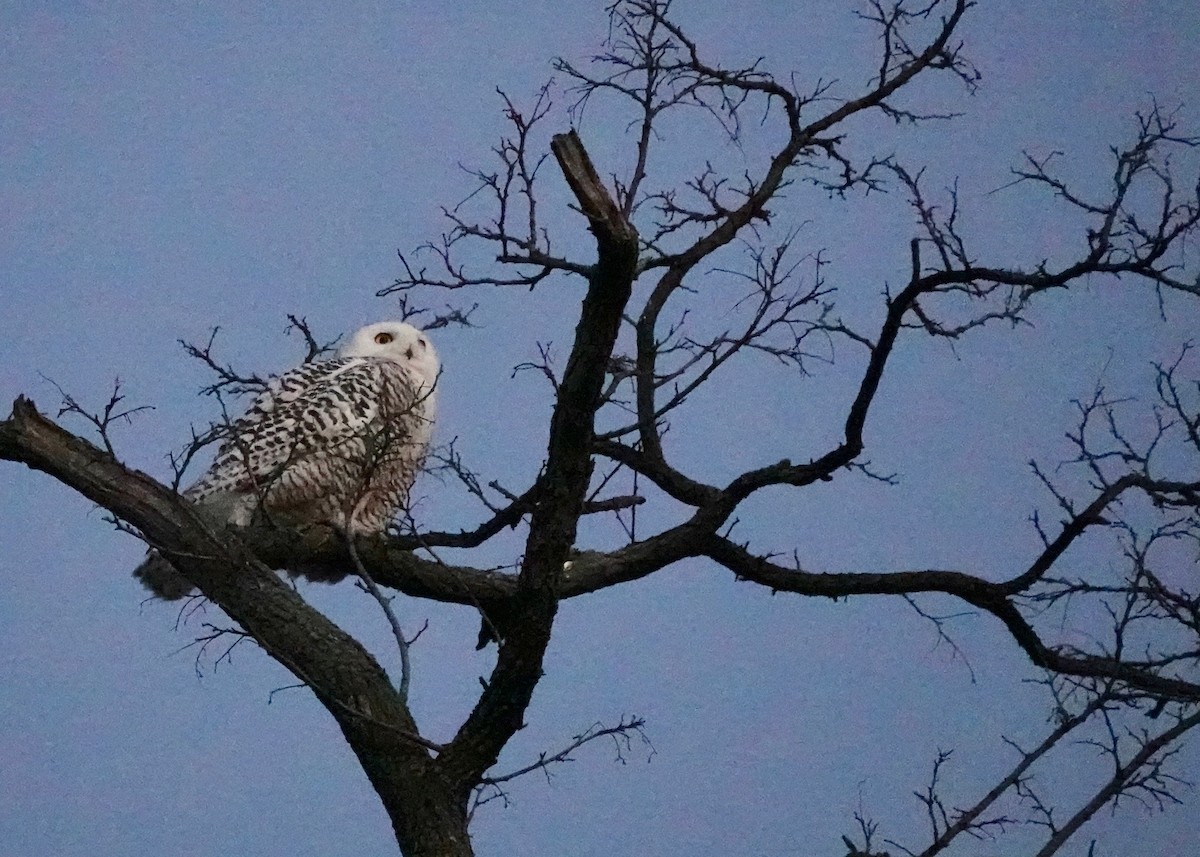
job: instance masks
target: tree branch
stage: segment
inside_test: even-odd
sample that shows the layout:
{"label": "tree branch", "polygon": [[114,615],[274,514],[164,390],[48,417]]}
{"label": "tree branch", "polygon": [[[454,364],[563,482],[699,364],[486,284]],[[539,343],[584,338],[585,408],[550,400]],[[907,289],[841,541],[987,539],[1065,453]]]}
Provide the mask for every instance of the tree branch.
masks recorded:
{"label": "tree branch", "polygon": [[[232,533],[215,529],[178,495],[139,472],[129,470],[110,456],[40,416],[32,402],[22,397],[15,400],[10,418],[0,422],[0,456],[44,472],[132,524],[192,583],[250,634],[267,653],[309,687],[338,723],[388,811],[401,843],[409,841],[427,820],[414,816],[413,807],[425,804],[424,789],[444,789],[410,712],[373,656],[343,630],[309,605],[263,566]],[[465,819],[465,798],[458,804]],[[410,736],[411,740],[396,741],[396,735]]]}
{"label": "tree branch", "polygon": [[635,275],[638,242],[637,233],[604,187],[578,135],[573,132],[554,136],[551,148],[596,238],[598,259],[589,280],[571,353],[559,389],[551,422],[543,486],[532,514],[510,627],[499,629],[503,636],[496,666],[478,703],[439,760],[450,781],[465,794],[495,762],[502,747],[523,723],[524,713],[541,673],[541,665],[557,606],[559,581],[572,546],[591,476],[591,440],[606,371]]}

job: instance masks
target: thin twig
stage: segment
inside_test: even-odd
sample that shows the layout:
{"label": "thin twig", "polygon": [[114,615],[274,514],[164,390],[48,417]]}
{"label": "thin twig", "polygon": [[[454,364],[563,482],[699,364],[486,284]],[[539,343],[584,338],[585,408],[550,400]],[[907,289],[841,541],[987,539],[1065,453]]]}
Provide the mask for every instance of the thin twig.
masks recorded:
{"label": "thin twig", "polygon": [[397,689],[398,694],[403,701],[407,701],[411,675],[410,654],[409,655],[410,642],[406,637],[391,605],[392,598],[387,596],[381,591],[364,565],[358,553],[353,536],[349,531],[344,533],[351,559],[366,591],[377,601],[387,618],[399,650],[401,662],[401,676]]}

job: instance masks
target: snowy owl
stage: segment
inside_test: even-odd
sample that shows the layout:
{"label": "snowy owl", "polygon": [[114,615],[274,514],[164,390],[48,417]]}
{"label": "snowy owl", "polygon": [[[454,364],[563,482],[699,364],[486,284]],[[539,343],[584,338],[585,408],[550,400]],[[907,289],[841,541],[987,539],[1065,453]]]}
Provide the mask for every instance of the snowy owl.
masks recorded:
{"label": "snowy owl", "polygon": [[[356,535],[382,532],[404,504],[426,453],[435,416],[435,388],[439,372],[438,357],[427,335],[405,322],[385,321],[362,327],[328,360],[304,364],[275,378],[242,417],[233,422],[208,471],[182,494],[215,519],[239,526],[249,525],[258,512],[290,524],[327,523]],[[185,597],[193,588],[154,551],[133,573],[152,592],[168,601]]]}

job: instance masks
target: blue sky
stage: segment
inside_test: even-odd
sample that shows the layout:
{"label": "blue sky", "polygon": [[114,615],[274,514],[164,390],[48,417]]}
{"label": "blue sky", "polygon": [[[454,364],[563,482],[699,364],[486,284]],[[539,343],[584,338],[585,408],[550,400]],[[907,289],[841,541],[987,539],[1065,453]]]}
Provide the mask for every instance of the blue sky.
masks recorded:
{"label": "blue sky", "polygon": [[[177,346],[219,324],[221,353],[248,370],[283,371],[303,354],[282,332],[291,311],[330,336],[394,313],[394,301],[374,297],[400,270],[396,254],[442,233],[439,211],[472,189],[459,164],[484,166],[503,125],[495,86],[529,104],[556,54],[579,60],[597,48],[606,26],[594,2],[309,4],[8,3],[0,16],[0,399],[26,393],[52,413],[58,398],[47,377],[96,407],[119,376],[132,403],[156,407],[115,434],[122,458],[160,478],[170,475],[165,459],[213,409],[195,393],[207,377]],[[917,845],[925,823],[910,791],[923,785],[937,748],[955,748],[950,797],[963,805],[1012,760],[999,736],[1034,742],[1049,710],[1029,665],[993,622],[975,616],[954,625],[978,681],[906,604],[882,599],[815,604],[754,589],[701,562],[563,605],[535,705],[500,767],[515,768],[595,722],[642,714],[655,747],[618,766],[598,744],[546,781],[534,775],[511,789],[512,807],[486,806],[473,827],[478,854],[833,854],[861,808],[891,837]],[[269,692],[290,682],[284,670],[245,646],[220,666],[182,649],[214,611],[177,627],[175,607],[147,603],[128,574],[142,551],[85,502],[42,476],[5,464],[0,484],[0,854],[55,855],[394,853],[389,823],[331,720],[303,691]],[[1021,567],[1037,548],[1028,513],[1050,507],[1025,462],[1061,460],[1076,398],[1103,382],[1123,394],[1148,389],[1151,361],[1168,359],[1197,328],[1196,306],[1168,298],[1164,322],[1148,289],[1096,281],[1045,302],[1030,329],[988,329],[952,349],[914,337],[900,346],[867,431],[868,456],[902,481],[896,489],[849,477],[796,494],[774,491],[746,505],[738,533],[764,549],[798,549],[809,568],[857,571],[949,566],[996,577]],[[973,10],[962,33],[984,80],[973,98],[945,85],[920,89],[921,102],[964,113],[954,122],[913,129],[864,120],[853,145],[928,166],[932,189],[958,178],[976,253],[1005,264],[1033,264],[1077,249],[1082,233],[1046,196],[1000,188],[1022,151],[1063,151],[1066,174],[1093,189],[1111,173],[1107,145],[1129,139],[1133,113],[1155,97],[1197,128],[1200,10],[1194,3],[1017,2]],[[536,355],[535,341],[554,341],[564,356],[581,288],[565,279],[522,292],[476,292],[478,329],[435,334],[444,365],[438,438],[456,438],[471,464],[515,490],[526,486],[539,466],[550,403],[543,384],[510,368]],[[856,356],[842,351],[807,379],[768,363],[751,363],[680,416],[668,449],[702,478],[719,479],[779,458],[819,454],[840,429]],[[710,55],[732,65],[762,56],[776,75],[836,79],[838,93],[854,93],[873,69],[871,36],[840,3],[679,3],[678,17]],[[867,323],[878,318],[881,289],[904,279],[913,218],[900,194],[836,201],[797,187],[776,214],[801,229],[802,250],[825,248],[845,312]],[[415,650],[414,711],[432,738],[446,737],[469,708],[493,654],[473,652],[475,617],[466,611],[407,601],[401,618],[431,625]],[[1093,823],[1108,853],[1182,853],[1198,844],[1190,805],[1158,817],[1132,807]],[[652,179],[667,182],[711,156],[751,167],[772,137],[768,126],[740,152],[712,138],[701,116],[666,128]],[[392,666],[387,625],[362,595],[347,586],[305,591]],[[623,123],[599,104],[580,129],[604,174],[630,164]],[[470,525],[480,514],[450,486],[426,479],[419,514],[437,530]],[[587,236],[555,173],[547,171],[545,216],[561,245],[588,259]],[[516,537],[487,549],[477,563],[511,563],[520,551]],[[1086,753],[1076,753],[1059,770],[1102,771]],[[1073,562],[1116,562],[1097,542]],[[1195,744],[1177,760],[1182,772],[1200,770]],[[1064,812],[1080,796],[1064,776]],[[612,534],[594,526],[584,535],[601,546]],[[558,112],[547,134],[568,127]]]}

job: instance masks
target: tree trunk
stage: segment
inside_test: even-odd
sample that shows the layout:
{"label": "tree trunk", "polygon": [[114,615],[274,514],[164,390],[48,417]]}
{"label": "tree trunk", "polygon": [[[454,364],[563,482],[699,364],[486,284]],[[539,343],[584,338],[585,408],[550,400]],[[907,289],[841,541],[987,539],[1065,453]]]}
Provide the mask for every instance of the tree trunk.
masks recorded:
{"label": "tree trunk", "polygon": [[351,722],[339,717],[343,731],[389,816],[401,853],[406,857],[474,857],[467,826],[467,799],[470,793],[456,789],[443,775],[436,761],[431,758],[417,770],[412,763],[411,747],[406,739],[397,735],[381,735],[377,727]]}
{"label": "tree trunk", "polygon": [[391,819],[398,844],[404,857],[473,857],[474,853],[467,828],[466,801],[451,794],[442,783],[432,783],[426,778],[406,784],[403,795],[392,800],[381,794],[385,807]]}

